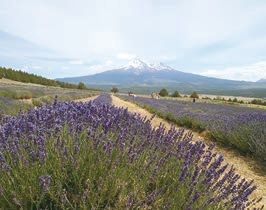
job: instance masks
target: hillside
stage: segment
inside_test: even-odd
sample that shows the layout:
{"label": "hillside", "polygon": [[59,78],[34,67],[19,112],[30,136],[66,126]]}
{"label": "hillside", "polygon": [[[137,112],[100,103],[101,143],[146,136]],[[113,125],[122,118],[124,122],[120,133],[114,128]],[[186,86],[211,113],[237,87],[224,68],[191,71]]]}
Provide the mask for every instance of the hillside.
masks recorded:
{"label": "hillside", "polygon": [[31,108],[45,104],[53,102],[56,96],[59,101],[66,101],[87,98],[98,94],[97,90],[87,88],[83,85],[77,85],[58,81],[49,79],[24,72],[18,71],[12,69],[0,68],[0,120],[2,114],[7,115],[14,115],[21,111],[25,111]]}
{"label": "hillside", "polygon": [[62,82],[50,79],[44,78],[44,77],[29,73],[19,70],[15,70],[10,68],[0,67],[0,79],[3,78],[25,83],[30,83],[43,85],[50,86],[56,86],[64,88],[71,88],[75,89],[80,87],[79,86],[75,84],[71,84],[66,82]]}
{"label": "hillside", "polygon": [[163,87],[167,88],[171,91],[176,89],[184,93],[188,93],[195,90],[203,93],[216,94],[225,94],[232,93],[233,95],[255,97],[266,97],[266,84],[262,83],[229,80],[207,77],[190,73],[181,72],[161,63],[157,64],[147,64],[142,61],[137,59],[130,62],[124,67],[119,68],[92,75],[78,77],[64,78],[57,79],[64,82],[70,82],[74,83],[83,82],[95,87],[108,89],[112,86],[116,86],[125,91],[129,90],[133,90],[140,93],[148,93],[152,91],[156,91]]}
{"label": "hillside", "polygon": [[91,90],[85,89],[80,89],[62,88],[58,86],[49,86],[31,83],[25,83],[7,79],[3,78],[0,81],[0,119],[2,114],[9,115],[14,115],[21,111],[24,111],[34,107],[53,102],[56,96],[59,101],[67,101],[87,98],[99,94],[99,92]]}
{"label": "hillside", "polygon": [[266,79],[261,79],[256,82],[260,83],[266,83]]}

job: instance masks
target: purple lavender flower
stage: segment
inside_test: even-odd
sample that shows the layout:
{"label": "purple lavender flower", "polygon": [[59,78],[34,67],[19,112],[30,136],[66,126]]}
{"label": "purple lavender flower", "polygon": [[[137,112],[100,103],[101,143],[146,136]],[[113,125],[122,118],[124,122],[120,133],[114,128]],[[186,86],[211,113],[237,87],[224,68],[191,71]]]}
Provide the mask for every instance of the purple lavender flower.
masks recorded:
{"label": "purple lavender flower", "polygon": [[39,177],[39,185],[42,191],[45,192],[49,191],[51,182],[51,176],[47,175],[43,175]]}
{"label": "purple lavender flower", "polygon": [[[188,194],[184,193],[184,209],[190,209],[204,198],[204,206],[217,205],[222,201],[230,206],[236,206],[240,209],[248,204],[250,195],[255,189],[254,184],[243,179],[236,173],[234,167],[226,171],[227,165],[223,165],[223,157],[213,153],[213,145],[209,147],[202,142],[192,142],[192,133],[185,133],[184,129],[176,130],[173,126],[168,132],[162,124],[157,128],[152,128],[150,120],[139,115],[131,113],[124,109],[114,107],[110,104],[111,98],[106,94],[101,96],[95,101],[85,103],[65,102],[56,102],[51,105],[46,105],[15,116],[5,118],[0,127],[0,161],[1,167],[0,172],[12,177],[12,172],[17,166],[22,167],[26,170],[35,165],[44,166],[51,161],[50,156],[54,156],[62,167],[66,166],[73,167],[73,170],[78,170],[82,166],[79,162],[85,151],[94,154],[99,151],[108,168],[115,169],[121,163],[123,167],[132,166],[136,167],[136,174],[142,178],[144,174],[151,180],[160,178],[160,183],[165,183],[164,188],[159,187],[153,182],[144,190],[142,201],[138,200],[138,196],[132,195],[127,195],[125,206],[140,207],[144,205],[151,207],[159,200],[164,207],[171,208],[172,203],[171,196],[165,196],[165,193],[169,193],[173,188],[178,195],[184,187]],[[49,192],[52,183],[57,181],[53,174],[39,176],[39,186],[42,192]],[[70,202],[73,197],[67,189],[61,196],[64,205]],[[168,171],[172,175],[165,181]],[[10,166],[8,171],[4,170],[4,166]],[[167,167],[170,162],[175,167]],[[81,198],[84,189],[78,194]]]}

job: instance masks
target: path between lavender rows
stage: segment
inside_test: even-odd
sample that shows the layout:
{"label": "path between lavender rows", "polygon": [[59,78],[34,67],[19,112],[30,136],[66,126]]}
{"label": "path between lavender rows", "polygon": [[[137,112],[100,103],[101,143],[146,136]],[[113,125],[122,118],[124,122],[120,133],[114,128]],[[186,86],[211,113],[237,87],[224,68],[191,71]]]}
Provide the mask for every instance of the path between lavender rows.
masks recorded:
{"label": "path between lavender rows", "polygon": [[[266,177],[255,172],[254,167],[256,163],[248,158],[241,156],[232,150],[220,147],[216,147],[215,151],[220,154],[223,154],[225,162],[230,163],[228,164],[234,165],[238,173],[249,180],[254,180],[254,182],[258,187],[258,188],[255,193],[254,191],[254,196],[258,197],[262,197],[261,205],[262,203],[265,207],[266,205]],[[132,112],[140,114],[141,116],[151,118],[153,115],[144,109],[134,104],[127,101],[125,101],[117,97],[112,95],[112,104],[115,106],[120,107],[127,108],[129,112]],[[162,123],[163,123],[168,130],[171,126],[171,124],[164,120],[156,116],[151,122],[152,126],[157,127]],[[201,140],[208,144],[210,141],[205,139],[197,133],[193,131],[193,136],[195,141],[197,140]]]}
{"label": "path between lavender rows", "polygon": [[74,100],[76,102],[87,102],[95,99],[100,95],[97,95],[93,96],[85,98]]}
{"label": "path between lavender rows", "polygon": [[[238,173],[242,176],[249,180],[253,180],[258,187],[257,191],[252,195],[255,197],[262,197],[261,205],[262,204],[266,207],[266,177],[256,173],[253,167],[256,163],[248,158],[241,156],[232,150],[219,147],[216,147],[216,152],[224,155],[224,160],[228,163],[235,166]],[[127,108],[129,112],[139,113],[141,116],[150,118],[154,115],[144,109],[132,103],[123,100],[117,97],[112,95],[112,105],[119,107]],[[156,116],[151,122],[152,126],[158,127],[162,122],[168,130],[172,125],[166,121],[161,118]],[[193,136],[194,140],[201,140],[208,144],[211,142],[205,139],[197,133],[193,131]],[[79,102],[87,102],[96,99],[99,95],[78,100],[75,101]]]}

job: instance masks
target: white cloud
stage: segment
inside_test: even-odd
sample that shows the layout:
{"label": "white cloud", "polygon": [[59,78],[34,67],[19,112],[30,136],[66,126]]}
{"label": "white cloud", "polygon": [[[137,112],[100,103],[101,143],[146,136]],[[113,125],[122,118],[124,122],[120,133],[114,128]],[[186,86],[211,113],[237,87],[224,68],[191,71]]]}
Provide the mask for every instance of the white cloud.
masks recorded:
{"label": "white cloud", "polygon": [[106,60],[104,63],[100,64],[96,64],[89,67],[90,74],[91,73],[99,73],[107,70],[111,70],[117,68],[117,64],[116,66],[112,60]]}
{"label": "white cloud", "polygon": [[85,63],[83,61],[78,59],[79,60],[73,60],[69,61],[69,64],[76,65],[82,65]]}
{"label": "white cloud", "polygon": [[25,65],[20,68],[20,69],[25,71],[29,71],[30,67],[27,65]]}
{"label": "white cloud", "polygon": [[123,60],[130,60],[136,58],[137,56],[133,54],[125,52],[121,53],[119,53],[117,54],[117,58]]}
{"label": "white cloud", "polygon": [[33,68],[31,69],[41,69],[42,67],[37,65],[35,65],[31,67]]}
{"label": "white cloud", "polygon": [[205,76],[215,77],[219,78],[236,80],[255,81],[256,81],[262,78],[266,78],[266,61],[262,61],[250,65],[238,67],[230,67],[223,69],[215,70],[217,69],[212,69],[204,71],[201,74]]}
{"label": "white cloud", "polygon": [[172,61],[176,59],[176,56],[172,55],[160,55],[162,56],[158,56],[159,61]]}
{"label": "white cloud", "polygon": [[[266,1],[237,0],[233,1],[211,0],[181,0],[177,1],[171,0],[162,1],[122,0],[77,0],[74,5],[71,1],[57,0],[47,0],[43,1],[29,0],[22,1],[12,0],[0,0],[1,4],[0,11],[0,29],[38,45],[43,46],[61,56],[71,58],[81,58],[85,60],[62,61],[61,66],[69,65],[70,69],[76,66],[75,73],[80,74],[84,72],[87,64],[87,58],[93,61],[97,61],[102,64],[94,65],[95,69],[105,68],[105,60],[110,58],[118,63],[129,60],[137,56],[144,59],[169,62],[174,66],[180,66],[185,71],[190,71],[211,68],[215,69],[218,65],[223,68],[229,65],[243,65],[265,59],[265,35]],[[20,45],[21,51],[10,51],[16,42],[12,45],[5,42],[0,49],[1,63],[4,57],[20,57],[21,61],[18,65],[24,65],[25,45]],[[39,65],[43,66],[43,74],[46,74],[45,66],[55,66],[53,61],[43,60]],[[55,69],[52,74],[57,74]]]}

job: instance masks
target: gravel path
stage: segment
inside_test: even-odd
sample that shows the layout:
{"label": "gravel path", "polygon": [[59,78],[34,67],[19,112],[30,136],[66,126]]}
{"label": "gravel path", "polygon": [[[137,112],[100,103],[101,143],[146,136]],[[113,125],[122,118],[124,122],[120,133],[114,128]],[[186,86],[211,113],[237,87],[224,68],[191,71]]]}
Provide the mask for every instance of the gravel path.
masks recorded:
{"label": "gravel path", "polygon": [[[221,147],[216,147],[216,152],[224,155],[225,162],[235,166],[236,170],[239,174],[247,179],[252,180],[254,180],[255,184],[259,187],[258,188],[254,194],[254,196],[258,197],[262,197],[261,205],[262,203],[266,208],[266,174],[262,175],[256,172],[255,168],[257,163],[253,161],[249,158],[244,157],[240,155],[234,151]],[[152,115],[152,114],[136,105],[127,101],[125,101],[115,96],[112,96],[112,102],[114,106],[126,108],[129,110],[127,111],[138,113],[144,117],[145,116],[151,119]],[[158,117],[153,117],[155,118],[151,121],[153,127],[158,127],[162,122],[166,127],[168,130],[171,126],[171,124],[164,120]],[[194,138],[192,139],[197,140],[201,140],[207,143],[207,144],[211,142],[205,139],[197,133],[193,132]]]}

